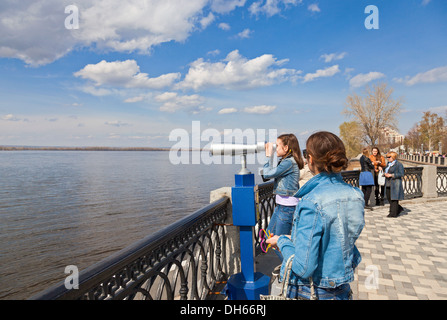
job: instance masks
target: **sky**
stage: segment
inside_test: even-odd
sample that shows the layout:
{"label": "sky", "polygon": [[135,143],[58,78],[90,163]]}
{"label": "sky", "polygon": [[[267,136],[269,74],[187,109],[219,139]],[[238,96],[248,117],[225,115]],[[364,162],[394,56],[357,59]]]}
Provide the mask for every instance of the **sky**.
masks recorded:
{"label": "sky", "polygon": [[[194,132],[204,133],[209,129],[219,133],[214,139],[225,141],[225,133],[253,130],[258,141],[272,140],[261,133],[294,133],[303,145],[309,135],[317,131],[326,130],[339,134],[340,123],[352,120],[342,113],[348,95],[364,93],[365,86],[384,82],[394,89],[393,97],[404,100],[398,124],[399,133],[406,134],[422,117],[422,112],[431,111],[443,116],[447,111],[447,1],[443,0],[179,0],[87,0],[71,1],[49,0],[3,0],[0,5],[0,145],[55,146],[168,147],[180,142],[193,146]],[[183,140],[177,132],[186,132],[190,138]],[[202,137],[201,145],[210,141]]]}

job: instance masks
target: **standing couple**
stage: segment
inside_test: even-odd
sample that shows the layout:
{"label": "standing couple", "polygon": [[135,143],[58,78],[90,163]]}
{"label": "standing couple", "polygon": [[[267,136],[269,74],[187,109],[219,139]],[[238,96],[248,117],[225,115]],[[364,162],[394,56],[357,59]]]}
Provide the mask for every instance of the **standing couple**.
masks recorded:
{"label": "standing couple", "polygon": [[[403,210],[402,206],[397,202],[404,199],[403,182],[402,180],[404,176],[404,167],[397,159],[397,152],[388,152],[386,158],[388,163],[386,163],[384,158],[377,147],[373,147],[371,156],[369,156],[368,148],[364,148],[360,159],[361,171],[359,180],[359,184],[361,187],[364,194],[365,208],[372,209],[368,204],[373,185],[375,188],[375,195],[376,205],[384,205],[385,194],[390,204],[390,208],[388,217],[397,217]],[[380,175],[383,175],[385,179],[384,183],[380,183]],[[380,190],[380,198],[379,195],[379,188]]]}

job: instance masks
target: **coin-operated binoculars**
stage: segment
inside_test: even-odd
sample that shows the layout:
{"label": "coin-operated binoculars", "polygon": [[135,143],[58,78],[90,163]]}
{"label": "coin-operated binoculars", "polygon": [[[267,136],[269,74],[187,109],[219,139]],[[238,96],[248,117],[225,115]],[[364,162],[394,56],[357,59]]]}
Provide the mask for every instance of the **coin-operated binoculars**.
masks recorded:
{"label": "coin-operated binoculars", "polygon": [[270,278],[262,273],[255,271],[255,258],[253,228],[256,224],[257,220],[256,212],[255,183],[254,174],[249,171],[246,166],[246,154],[265,152],[265,143],[261,142],[255,145],[233,144],[213,144],[210,151],[212,156],[221,155],[241,156],[241,168],[239,172],[235,174],[235,185],[232,189],[232,205],[233,225],[239,227],[240,237],[241,272],[233,275],[229,279],[227,283],[227,294],[229,300],[259,300],[260,294],[268,294]]}

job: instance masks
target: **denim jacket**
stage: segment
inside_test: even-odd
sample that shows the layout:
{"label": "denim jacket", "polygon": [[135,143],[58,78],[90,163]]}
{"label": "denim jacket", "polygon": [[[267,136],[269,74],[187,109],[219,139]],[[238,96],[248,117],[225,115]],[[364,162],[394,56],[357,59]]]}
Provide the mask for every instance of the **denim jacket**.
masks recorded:
{"label": "denim jacket", "polygon": [[302,198],[295,211],[292,230],[291,239],[283,235],[279,237],[277,244],[284,258],[281,270],[281,279],[284,279],[285,264],[289,257],[294,254],[292,266],[292,272],[289,283],[293,285],[309,285],[311,276],[315,286],[325,288],[332,288],[354,281],[354,270],[361,261],[360,253],[354,244],[364,227],[364,204],[363,193],[357,188],[351,186],[344,182],[340,174],[320,173],[311,179],[300,188],[295,197]]}
{"label": "denim jacket", "polygon": [[277,166],[273,168],[272,160],[273,156],[264,166],[263,171],[263,178],[268,179],[274,178],[274,189],[273,193],[277,195],[288,196],[292,196],[298,191],[299,187],[299,183],[300,171],[296,162],[292,155],[288,157],[283,158]]}

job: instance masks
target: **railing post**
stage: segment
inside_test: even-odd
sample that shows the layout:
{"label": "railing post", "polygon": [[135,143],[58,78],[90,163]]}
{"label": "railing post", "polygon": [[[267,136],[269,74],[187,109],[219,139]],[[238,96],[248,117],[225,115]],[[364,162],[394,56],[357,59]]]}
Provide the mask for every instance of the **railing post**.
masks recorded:
{"label": "railing post", "polygon": [[423,198],[436,198],[438,197],[436,184],[437,180],[437,167],[434,165],[423,165],[422,180],[422,188]]}
{"label": "railing post", "polygon": [[218,189],[217,189],[210,192],[210,203],[211,203],[223,197],[229,197],[231,203],[230,204],[227,209],[227,216],[224,222],[225,226],[224,226],[226,237],[226,242],[225,247],[221,250],[225,250],[225,254],[227,263],[225,269],[229,274],[233,274],[237,273],[241,271],[240,266],[241,266],[240,255],[240,237],[237,228],[233,227],[232,200],[231,196],[232,192],[232,187],[223,187]]}

